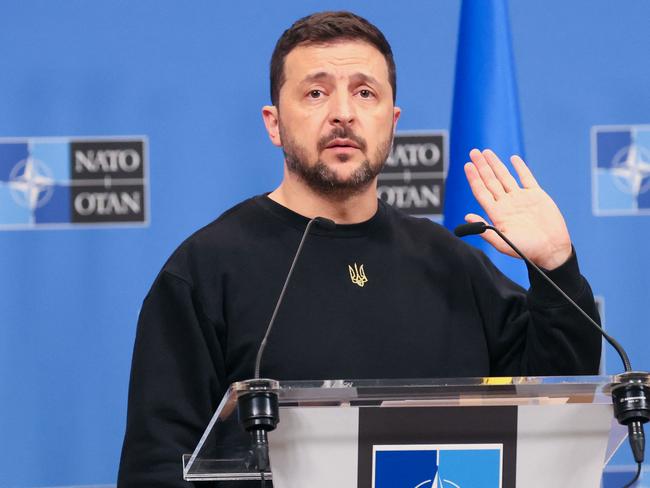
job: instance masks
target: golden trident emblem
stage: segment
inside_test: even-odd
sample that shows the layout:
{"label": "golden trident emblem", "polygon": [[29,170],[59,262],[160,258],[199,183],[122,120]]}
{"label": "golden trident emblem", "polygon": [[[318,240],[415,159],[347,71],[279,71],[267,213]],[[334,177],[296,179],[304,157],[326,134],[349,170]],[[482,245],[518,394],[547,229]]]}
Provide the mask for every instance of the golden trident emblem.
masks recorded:
{"label": "golden trident emblem", "polygon": [[350,276],[352,282],[362,288],[368,280],[365,274],[364,267],[362,264],[359,268],[355,262],[354,264],[354,269],[352,266],[348,265]]}

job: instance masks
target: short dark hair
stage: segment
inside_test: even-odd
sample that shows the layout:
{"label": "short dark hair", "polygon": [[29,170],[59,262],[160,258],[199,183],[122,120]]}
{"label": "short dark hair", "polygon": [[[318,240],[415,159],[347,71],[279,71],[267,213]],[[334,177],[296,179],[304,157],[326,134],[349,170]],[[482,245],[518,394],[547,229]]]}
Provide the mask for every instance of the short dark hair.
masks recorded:
{"label": "short dark hair", "polygon": [[378,28],[362,17],[347,11],[327,11],[313,14],[300,19],[284,32],[277,42],[271,58],[270,73],[271,102],[278,107],[280,90],[285,81],[284,64],[286,57],[296,46],[314,44],[322,44],[344,40],[351,40],[367,42],[376,48],[384,57],[387,64],[390,84],[392,88],[394,103],[396,98],[396,70],[391,47],[383,34]]}

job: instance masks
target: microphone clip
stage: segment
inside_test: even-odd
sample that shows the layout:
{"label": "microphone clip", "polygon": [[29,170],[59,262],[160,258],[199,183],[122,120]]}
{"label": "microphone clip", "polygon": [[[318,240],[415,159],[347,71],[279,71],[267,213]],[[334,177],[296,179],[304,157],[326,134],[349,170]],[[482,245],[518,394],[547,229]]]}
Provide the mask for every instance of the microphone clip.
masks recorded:
{"label": "microphone clip", "polygon": [[270,471],[270,463],[267,433],[275,429],[279,421],[279,405],[277,393],[273,390],[278,387],[277,381],[266,379],[256,379],[242,382],[237,384],[238,387],[245,387],[245,391],[238,393],[237,408],[240,423],[251,436],[251,449],[252,463],[256,471],[263,473]]}
{"label": "microphone clip", "polygon": [[620,424],[628,427],[629,442],[636,462],[643,463],[644,457],[645,438],[643,425],[650,420],[650,374],[646,372],[630,371],[617,376],[620,382],[613,385],[611,392],[615,417]]}

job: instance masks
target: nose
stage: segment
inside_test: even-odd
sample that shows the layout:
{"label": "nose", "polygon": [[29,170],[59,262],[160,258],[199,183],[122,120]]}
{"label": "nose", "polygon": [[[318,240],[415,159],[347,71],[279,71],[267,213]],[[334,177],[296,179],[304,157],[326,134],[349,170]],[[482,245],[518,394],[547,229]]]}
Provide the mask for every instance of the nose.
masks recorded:
{"label": "nose", "polygon": [[330,121],[331,125],[350,125],[355,119],[354,107],[352,103],[351,96],[347,92],[341,91],[331,98]]}

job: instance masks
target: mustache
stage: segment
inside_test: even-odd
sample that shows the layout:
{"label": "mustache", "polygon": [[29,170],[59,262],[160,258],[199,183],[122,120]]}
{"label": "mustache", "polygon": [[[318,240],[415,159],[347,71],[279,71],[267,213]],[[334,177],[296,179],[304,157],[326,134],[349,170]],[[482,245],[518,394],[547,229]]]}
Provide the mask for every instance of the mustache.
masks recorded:
{"label": "mustache", "polygon": [[317,144],[318,150],[320,152],[326,149],[329,144],[336,139],[348,139],[357,144],[362,152],[366,152],[367,144],[365,139],[355,134],[349,126],[337,126],[328,134],[320,138]]}

